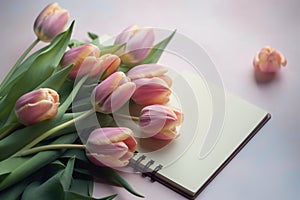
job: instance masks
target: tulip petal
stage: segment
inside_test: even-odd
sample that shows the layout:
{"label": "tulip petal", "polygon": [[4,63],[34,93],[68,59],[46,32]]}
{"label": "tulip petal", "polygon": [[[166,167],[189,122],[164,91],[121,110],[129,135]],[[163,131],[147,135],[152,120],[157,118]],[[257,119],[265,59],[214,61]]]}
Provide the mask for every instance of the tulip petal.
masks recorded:
{"label": "tulip petal", "polygon": [[92,99],[91,97],[92,103],[93,104],[97,104],[103,105],[103,104],[106,100],[117,87],[118,86],[120,81],[125,75],[123,72],[116,72],[114,73],[106,79],[102,81],[99,85],[95,87],[92,93]]}
{"label": "tulip petal", "polygon": [[171,91],[167,84],[162,79],[155,77],[150,79],[146,78],[138,79],[133,81],[136,85],[136,89],[132,97],[133,100],[137,103],[141,105],[162,104],[168,103],[171,92]]}
{"label": "tulip petal", "polygon": [[103,107],[102,107],[104,111],[114,112],[119,109],[130,99],[134,92],[136,87],[134,82],[128,82],[124,84],[116,88],[116,89],[106,100],[103,104]]}
{"label": "tulip petal", "polygon": [[127,72],[127,76],[132,80],[138,79],[141,78],[150,78],[160,76],[164,74],[168,71],[164,66],[157,64],[142,64],[144,65],[140,65],[133,68]]}

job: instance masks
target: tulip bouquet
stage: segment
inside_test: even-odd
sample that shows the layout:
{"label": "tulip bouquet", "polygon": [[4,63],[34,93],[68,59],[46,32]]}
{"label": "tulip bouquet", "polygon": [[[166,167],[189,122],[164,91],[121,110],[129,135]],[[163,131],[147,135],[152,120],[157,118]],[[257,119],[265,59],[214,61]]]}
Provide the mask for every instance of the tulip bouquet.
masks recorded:
{"label": "tulip bouquet", "polygon": [[[178,135],[176,128],[182,123],[182,114],[179,110],[168,105],[171,89],[172,80],[167,74],[167,68],[157,63],[161,55],[175,33],[154,45],[154,31],[150,28],[129,27],[119,34],[111,45],[103,45],[97,35],[93,33],[88,33],[91,41],[83,42],[71,39],[74,22],[65,30],[69,17],[68,11],[59,7],[58,3],[52,3],[41,11],[34,24],[34,31],[37,37],[33,43],[23,54],[4,79],[0,86],[0,199],[92,199],[93,178],[104,180],[108,183],[121,186],[133,194],[142,197],[118,174],[118,170],[128,165],[136,150],[137,144],[137,131],[144,138],[150,137],[159,140],[174,140]],[[117,119],[130,120],[139,128],[133,129],[128,126],[122,126]],[[40,41],[51,43],[31,54],[33,47]],[[114,194],[100,199],[113,199],[116,195]]]}

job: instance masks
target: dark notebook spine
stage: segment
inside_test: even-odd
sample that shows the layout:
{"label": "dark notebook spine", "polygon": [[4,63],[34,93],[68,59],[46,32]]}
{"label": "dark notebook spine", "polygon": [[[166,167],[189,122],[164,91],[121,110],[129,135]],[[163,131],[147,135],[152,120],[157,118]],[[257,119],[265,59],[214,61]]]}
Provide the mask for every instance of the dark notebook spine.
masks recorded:
{"label": "dark notebook spine", "polygon": [[164,167],[160,164],[158,164],[152,171],[150,167],[155,164],[155,161],[151,159],[152,160],[148,161],[145,165],[141,163],[147,158],[145,155],[141,155],[137,158],[136,159],[138,153],[136,152],[134,156],[130,161],[130,164],[135,172],[141,172],[142,177],[146,177],[146,176],[150,177],[150,178],[153,183],[156,179],[156,173]]}

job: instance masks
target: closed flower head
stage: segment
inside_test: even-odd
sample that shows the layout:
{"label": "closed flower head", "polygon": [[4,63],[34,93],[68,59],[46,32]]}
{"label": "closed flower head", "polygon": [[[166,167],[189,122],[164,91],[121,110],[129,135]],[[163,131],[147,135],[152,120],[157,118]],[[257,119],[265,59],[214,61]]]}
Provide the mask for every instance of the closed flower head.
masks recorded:
{"label": "closed flower head", "polygon": [[98,70],[99,72],[101,68],[100,53],[100,49],[96,46],[92,44],[84,44],[86,45],[79,46],[71,49],[66,52],[65,53],[60,63],[61,67],[66,67],[70,65],[70,64],[74,64],[74,65],[68,76],[71,79],[76,79],[76,77],[81,77],[87,74],[90,74],[90,76],[94,77],[98,75]]}
{"label": "closed flower head", "polygon": [[158,64],[146,64],[140,65],[135,67],[128,71],[127,75],[136,85],[136,89],[132,97],[132,98],[137,104],[144,105],[161,104],[165,104],[169,101],[169,97],[171,93],[170,87],[172,83],[172,81],[170,77],[166,75],[167,70],[168,69]]}
{"label": "closed flower head", "polygon": [[178,136],[177,127],[177,126],[181,125],[182,121],[183,121],[183,117],[182,113],[178,110],[177,109],[161,105],[150,105],[152,106],[147,106],[142,109],[140,115],[140,119],[139,124],[142,131],[146,136],[151,137],[158,139],[165,140],[171,140],[177,137]]}
{"label": "closed flower head", "polygon": [[63,31],[69,19],[69,15],[68,11],[59,7],[58,3],[51,3],[43,9],[36,19],[34,23],[34,31],[37,36],[41,41],[48,42],[50,41],[56,36]]}
{"label": "closed flower head", "polygon": [[126,43],[124,47],[117,52],[119,56],[120,56],[123,63],[127,65],[133,65],[138,63],[144,60],[149,53],[153,45],[154,41],[154,32],[152,28],[139,28],[136,24],[125,29],[122,33],[118,35],[115,41],[115,44],[121,44]]}
{"label": "closed flower head", "polygon": [[112,128],[99,128],[94,130],[90,135],[87,141],[86,147],[87,151],[87,156],[91,162],[93,162],[95,165],[113,167],[124,167],[129,163],[129,159],[133,157],[137,144],[137,143],[133,136],[133,132],[128,128],[118,127]]}
{"label": "closed flower head", "polygon": [[59,96],[57,92],[51,89],[47,88],[42,88],[30,92],[25,94],[18,99],[15,105],[15,112],[20,122],[26,125],[29,125],[37,123],[45,120],[50,119],[55,117],[58,111],[59,101]]}
{"label": "closed flower head", "polygon": [[111,113],[119,109],[120,108],[129,100],[136,88],[135,83],[131,82],[126,76],[123,72],[115,72],[107,78],[94,88],[94,89],[91,96],[91,101],[96,111],[104,113]]}

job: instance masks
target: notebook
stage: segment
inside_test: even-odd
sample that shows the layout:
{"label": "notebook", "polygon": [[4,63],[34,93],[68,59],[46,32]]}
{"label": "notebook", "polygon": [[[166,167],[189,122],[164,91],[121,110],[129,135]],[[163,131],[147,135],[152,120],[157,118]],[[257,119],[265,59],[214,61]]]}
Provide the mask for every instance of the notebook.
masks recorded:
{"label": "notebook", "polygon": [[171,105],[180,108],[184,114],[184,120],[182,125],[178,129],[180,136],[172,141],[162,141],[149,138],[138,138],[138,150],[135,156],[131,159],[130,165],[136,171],[142,172],[143,176],[148,176],[152,179],[161,183],[190,199],[194,199],[213,179],[226,165],[246,144],[270,118],[270,114],[264,110],[243,100],[238,97],[233,95],[221,88],[205,81],[198,75],[189,72],[181,71],[180,76],[173,77],[173,82],[174,94],[177,96],[172,96]]}

